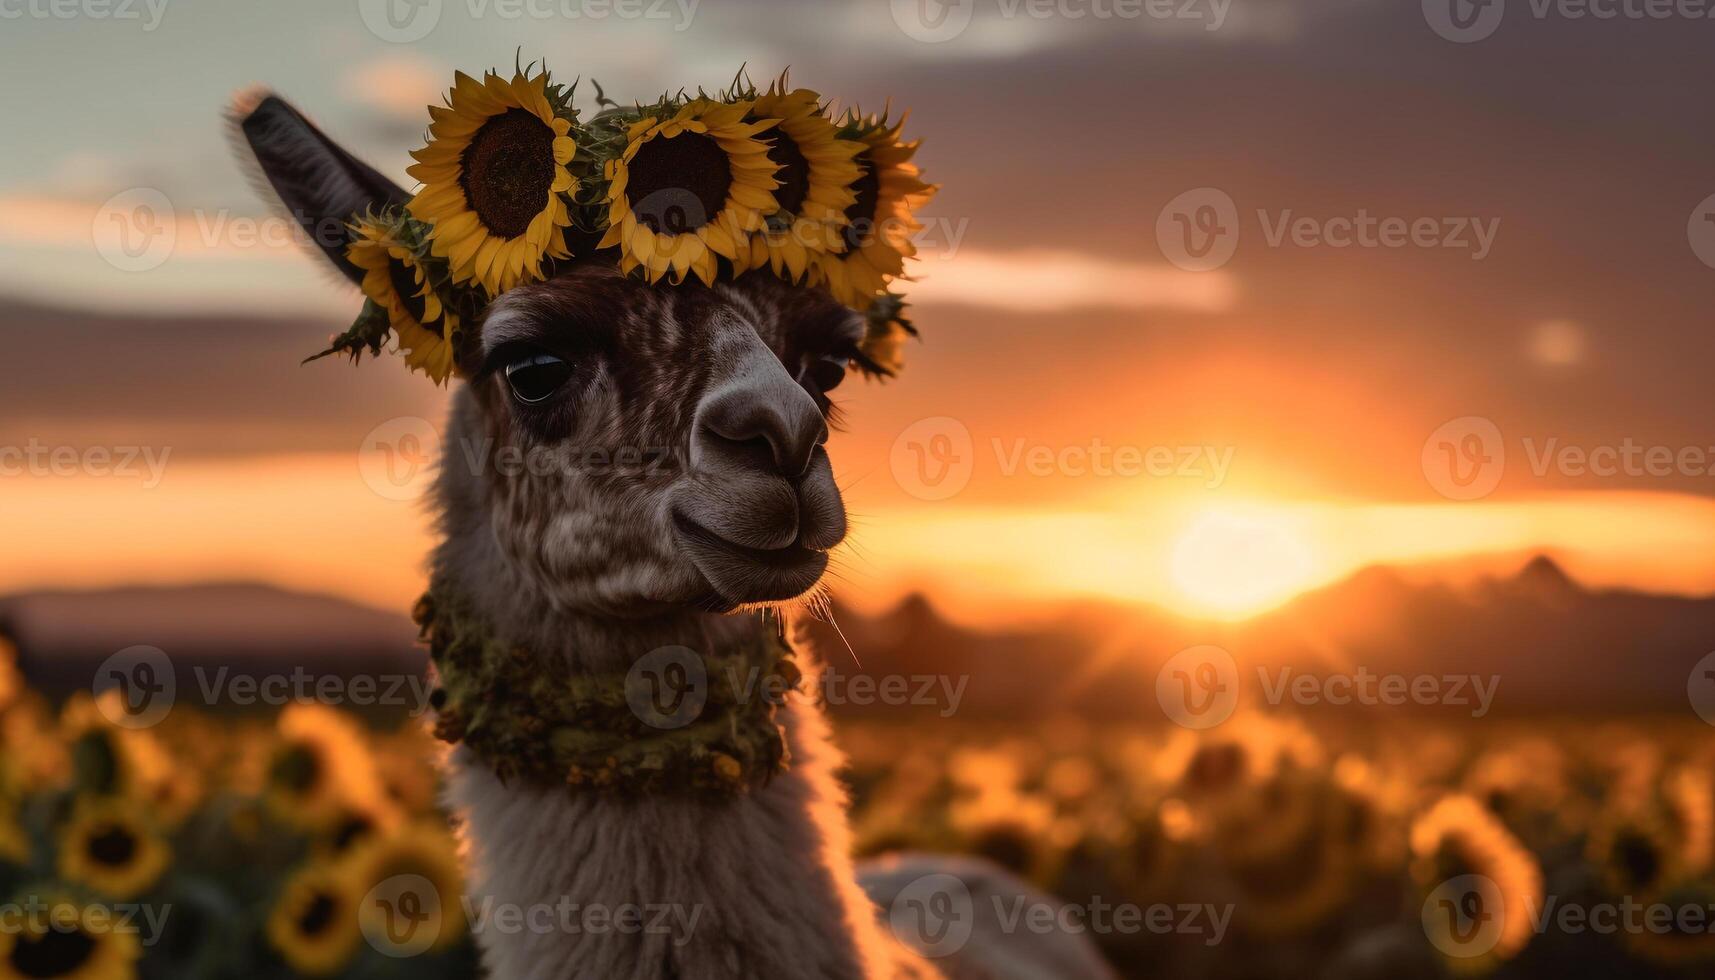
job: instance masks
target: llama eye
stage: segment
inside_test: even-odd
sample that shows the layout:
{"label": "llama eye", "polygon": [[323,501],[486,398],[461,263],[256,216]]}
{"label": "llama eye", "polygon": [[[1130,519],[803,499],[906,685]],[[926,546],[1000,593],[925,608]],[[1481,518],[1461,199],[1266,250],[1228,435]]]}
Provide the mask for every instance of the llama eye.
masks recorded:
{"label": "llama eye", "polygon": [[838,357],[830,357],[817,360],[810,365],[807,372],[809,379],[824,393],[832,391],[843,381],[847,371],[847,359]]}
{"label": "llama eye", "polygon": [[550,354],[538,353],[518,359],[507,365],[504,373],[514,398],[524,404],[534,404],[546,400],[565,383],[572,373],[571,365],[559,357]]}

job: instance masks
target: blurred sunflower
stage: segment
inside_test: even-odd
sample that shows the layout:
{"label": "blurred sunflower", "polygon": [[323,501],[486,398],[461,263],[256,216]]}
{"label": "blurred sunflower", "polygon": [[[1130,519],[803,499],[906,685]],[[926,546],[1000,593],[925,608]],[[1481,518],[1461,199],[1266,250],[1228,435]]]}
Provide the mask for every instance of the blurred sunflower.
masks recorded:
{"label": "blurred sunflower", "polygon": [[1259,785],[1244,787],[1211,815],[1214,822],[1212,829],[1222,853],[1236,863],[1261,862],[1303,847],[1323,832],[1323,820],[1330,802],[1329,788],[1321,778],[1295,770],[1279,771]]}
{"label": "blurred sunflower", "polygon": [[0,631],[0,711],[4,711],[15,703],[26,691],[22,677],[16,666],[17,648],[8,636]]}
{"label": "blurred sunflower", "polygon": [[14,865],[25,866],[30,863],[33,849],[29,833],[22,825],[17,815],[15,806],[9,800],[0,814],[0,860]]}
{"label": "blurred sunflower", "polygon": [[437,383],[442,383],[454,372],[459,326],[458,315],[444,308],[415,252],[399,239],[391,227],[367,219],[352,226],[356,237],[347,250],[348,259],[365,272],[361,287],[365,296],[386,311],[394,336],[410,370],[420,370]]}
{"label": "blurred sunflower", "polygon": [[[367,838],[353,849],[349,857],[349,867],[357,888],[366,891],[392,879],[404,882],[403,888],[420,887],[425,881],[432,894],[420,897],[416,905],[430,917],[419,925],[435,937],[429,949],[444,949],[453,944],[463,935],[462,873],[456,840],[444,825],[421,821],[408,825],[394,832]],[[389,935],[386,922],[375,922],[368,931],[370,935]],[[360,918],[381,915],[382,909],[366,904],[360,911]]]}
{"label": "blurred sunflower", "polygon": [[382,738],[376,746],[374,757],[385,795],[396,807],[409,814],[426,813],[434,808],[438,786],[436,771],[431,761],[445,743],[426,737],[426,728],[413,725],[400,732]]}
{"label": "blurred sunflower", "polygon": [[18,925],[0,931],[0,980],[133,980],[137,975],[137,963],[141,955],[141,945],[135,933],[110,928],[111,918],[104,907],[83,905],[59,896],[48,900],[41,914],[26,915]]}
{"label": "blurred sunflower", "polygon": [[161,784],[171,778],[174,767],[171,757],[150,730],[115,727],[107,718],[123,711],[121,692],[116,687],[103,693],[99,702],[82,691],[68,700],[62,709],[61,730],[70,752],[75,786],[79,792],[90,795],[121,796],[140,801],[151,799]]}
{"label": "blurred sunflower", "polygon": [[1645,805],[1617,805],[1609,808],[1596,822],[1588,839],[1586,856],[1601,876],[1604,886],[1614,896],[1634,896],[1656,888],[1663,882],[1686,871],[1687,867],[1675,829],[1657,808]]}
{"label": "blurred sunflower", "polygon": [[81,800],[60,834],[58,868],[66,879],[84,884],[106,896],[122,900],[130,899],[152,887],[171,864],[171,849],[165,840],[144,822],[136,808],[110,799]]}
{"label": "blurred sunflower", "polygon": [[1562,754],[1556,746],[1544,739],[1530,739],[1516,745],[1487,751],[1472,764],[1461,781],[1462,790],[1480,801],[1526,842],[1541,847],[1554,846],[1568,837],[1579,818],[1580,801],[1572,799]]}
{"label": "blurred sunflower", "polygon": [[623,155],[607,163],[609,228],[598,247],[620,249],[620,268],[628,273],[641,267],[650,283],[667,276],[676,284],[692,271],[706,284],[713,284],[720,256],[737,263],[746,236],[763,228],[767,216],[780,210],[775,175],[781,166],[769,157],[769,146],[757,137],[775,124],[773,120],[747,122],[751,103],[724,104],[696,98],[671,115],[645,116],[628,127]]}
{"label": "blurred sunflower", "polygon": [[278,719],[279,739],[268,762],[264,796],[272,814],[298,828],[317,832],[328,829],[351,807],[367,807],[376,801],[380,789],[368,747],[356,721],[334,709],[317,703],[301,702],[288,706]]}
{"label": "blurred sunflower", "polygon": [[1478,910],[1498,923],[1496,942],[1489,950],[1469,957],[1450,957],[1444,962],[1452,972],[1470,975],[1486,973],[1518,955],[1532,938],[1532,913],[1543,904],[1543,876],[1536,860],[1491,812],[1466,794],[1446,795],[1414,822],[1411,831],[1412,873],[1420,888],[1428,895],[1444,883],[1469,876],[1479,876],[1495,883],[1499,908]]}
{"label": "blurred sunflower", "polygon": [[569,258],[564,229],[572,223],[563,194],[572,190],[576,182],[568,167],[576,151],[569,119],[560,116],[558,87],[550,91],[548,73],[517,72],[510,81],[491,71],[480,82],[460,71],[444,107],[432,106],[429,144],[411,154],[417,162],[406,171],[424,185],[407,207],[416,219],[430,226],[431,253],[448,260],[453,282],[479,282],[492,297],[522,282],[539,280],[544,258]]}
{"label": "blurred sunflower", "polygon": [[775,175],[779,185],[774,194],[779,209],[767,217],[767,225],[748,238],[749,260],[738,265],[749,268],[770,267],[776,276],[798,283],[808,274],[811,255],[844,248],[843,228],[849,220],[845,211],[857,202],[854,187],[862,175],[854,157],[865,147],[859,142],[840,139],[837,127],[828,119],[817,93],[803,88],[785,92],[781,84],[756,99],[746,121],[777,120],[766,154],[779,168]]}
{"label": "blurred sunflower", "polygon": [[1333,831],[1345,845],[1353,849],[1361,869],[1374,874],[1393,874],[1403,870],[1406,848],[1406,823],[1403,816],[1409,809],[1410,787],[1384,778],[1367,762],[1349,754],[1340,759],[1333,769]]}
{"label": "blurred sunflower", "polygon": [[0,745],[5,747],[0,756],[0,791],[16,798],[64,785],[72,768],[70,752],[59,726],[55,723],[53,710],[39,694],[31,690],[14,701],[0,716]]}
{"label": "blurred sunflower", "polygon": [[865,311],[894,279],[904,274],[904,260],[916,255],[912,237],[921,227],[912,214],[932,197],[938,188],[921,181],[919,169],[911,160],[919,144],[899,139],[905,120],[890,124],[885,117],[849,117],[841,128],[841,137],[863,144],[855,160],[860,175],[849,187],[854,201],[846,207],[843,248],[839,253],[817,253],[811,282],[825,285],[838,301]]}
{"label": "blurred sunflower", "polygon": [[336,864],[318,863],[301,868],[286,881],[266,923],[266,935],[271,945],[295,972],[320,977],[337,974],[351,961],[362,941],[357,909],[361,896],[352,877]]}
{"label": "blurred sunflower", "polygon": [[961,850],[984,857],[1023,877],[1040,882],[1051,876],[1058,857],[1056,823],[1052,806],[1039,796],[998,788],[954,801],[949,816],[951,826],[962,843]]}
{"label": "blurred sunflower", "polygon": [[1353,849],[1335,833],[1333,824],[1325,824],[1287,850],[1264,854],[1249,860],[1228,864],[1227,871],[1244,897],[1236,904],[1247,929],[1257,936],[1273,940],[1299,935],[1326,923],[1351,899],[1356,855]]}
{"label": "blurred sunflower", "polygon": [[1691,766],[1680,766],[1671,771],[1663,780],[1661,790],[1662,801],[1679,842],[1679,858],[1684,870],[1690,873],[1701,873],[1710,867],[1715,841],[1715,780],[1705,768]]}

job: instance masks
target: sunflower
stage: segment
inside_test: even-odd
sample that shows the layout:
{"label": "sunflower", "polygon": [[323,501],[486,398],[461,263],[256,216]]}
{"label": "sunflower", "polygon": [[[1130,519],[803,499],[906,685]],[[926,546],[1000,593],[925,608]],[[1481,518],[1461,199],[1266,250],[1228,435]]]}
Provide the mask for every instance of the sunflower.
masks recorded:
{"label": "sunflower", "polygon": [[378,799],[379,787],[368,745],[356,723],[333,708],[309,702],[294,703],[281,714],[278,724],[281,740],[274,749],[267,768],[265,799],[275,816],[301,829],[319,831],[331,829],[351,808],[364,808]]}
{"label": "sunflower", "polygon": [[365,272],[361,288],[366,296],[385,312],[409,368],[422,371],[437,383],[443,383],[454,371],[459,320],[455,312],[446,309],[430,283],[428,271],[411,248],[387,225],[367,219],[351,226],[356,238],[348,248],[346,257]]}
{"label": "sunflower", "polygon": [[[465,934],[462,913],[462,875],[456,840],[443,825],[421,820],[388,834],[374,835],[356,846],[347,860],[356,887],[379,899],[362,903],[358,918],[365,934],[395,943],[425,942],[424,949],[445,949]],[[406,940],[399,940],[395,923],[387,920],[392,909],[407,907],[407,903],[423,917],[413,920],[411,933]],[[407,900],[404,891],[417,893]]]}
{"label": "sunflower", "polygon": [[87,885],[106,896],[121,900],[128,900],[152,887],[171,864],[171,850],[167,842],[140,818],[135,808],[111,799],[81,800],[59,838],[59,872],[66,879]]}
{"label": "sunflower", "polygon": [[[1495,816],[1469,795],[1455,794],[1444,797],[1414,823],[1411,830],[1412,872],[1420,887],[1433,898],[1441,885],[1464,877],[1493,883],[1493,894],[1484,890],[1469,894],[1479,902],[1472,921],[1495,922],[1493,944],[1468,956],[1449,954],[1446,964],[1455,973],[1470,975],[1486,973],[1515,956],[1528,944],[1533,932],[1532,917],[1543,902],[1543,875],[1536,860]],[[1454,938],[1460,945],[1468,941],[1454,930]]]}
{"label": "sunflower", "polygon": [[865,145],[839,138],[839,129],[827,118],[818,94],[805,88],[782,93],[778,87],[755,99],[747,121],[777,120],[767,152],[769,159],[779,166],[775,196],[779,210],[768,216],[767,225],[749,238],[748,268],[770,267],[776,276],[798,283],[808,274],[811,255],[843,249],[843,228],[849,221],[846,211],[857,202],[855,187],[862,175],[855,158]]}
{"label": "sunflower", "polygon": [[756,137],[774,126],[774,120],[750,122],[751,102],[725,104],[697,98],[671,114],[646,115],[627,128],[622,155],[606,164],[608,229],[598,247],[618,247],[622,272],[642,268],[651,283],[667,275],[677,285],[689,271],[711,285],[718,270],[718,256],[737,262],[748,235],[764,228],[766,217],[780,210],[775,175],[781,166],[769,157],[769,146]]}
{"label": "sunflower", "polygon": [[0,807],[5,812],[0,812],[0,861],[20,866],[26,866],[30,864],[33,848],[29,833],[24,827],[16,814],[14,805],[8,801]]}
{"label": "sunflower", "polygon": [[87,906],[62,898],[50,899],[40,915],[32,913],[14,927],[0,930],[0,980],[133,980],[138,974],[136,965],[141,956],[141,945],[135,933],[113,928],[111,915],[102,906]]}
{"label": "sunflower", "polygon": [[1654,889],[1664,882],[1691,870],[1682,843],[1668,819],[1653,806],[1613,806],[1597,820],[1587,842],[1587,858],[1600,871],[1605,887],[1614,896],[1634,896]]}
{"label": "sunflower", "polygon": [[80,793],[102,796],[123,796],[140,801],[151,800],[173,771],[173,763],[170,755],[150,730],[114,727],[107,719],[124,709],[117,703],[124,696],[115,688],[102,693],[100,702],[82,691],[67,701],[62,711],[61,728],[70,749],[74,781]]}
{"label": "sunflower", "polygon": [[0,630],[0,712],[10,707],[24,691],[25,687],[16,665],[17,649],[14,643],[4,632]]}
{"label": "sunflower", "polygon": [[543,258],[569,258],[564,229],[572,223],[564,194],[572,190],[576,181],[568,168],[576,149],[560,88],[550,88],[546,71],[533,76],[521,71],[509,81],[490,71],[482,82],[458,72],[444,108],[432,106],[429,144],[412,154],[417,162],[406,171],[425,185],[408,205],[411,215],[430,226],[431,253],[448,260],[453,281],[479,283],[493,297],[522,282],[540,279]]}
{"label": "sunflower", "polygon": [[854,200],[846,209],[842,248],[838,254],[817,254],[811,281],[825,285],[837,300],[863,311],[883,292],[890,281],[903,275],[905,259],[916,255],[912,235],[922,228],[912,213],[930,199],[938,188],[921,181],[919,169],[911,160],[919,144],[900,140],[904,120],[891,124],[883,117],[852,117],[841,132],[864,145],[855,160],[860,174],[850,187]]}
{"label": "sunflower", "polygon": [[984,790],[954,802],[949,810],[949,822],[962,843],[960,849],[987,859],[1020,876],[1040,882],[1053,873],[1058,857],[1055,844],[1059,837],[1052,805],[1042,797],[1005,788]]}
{"label": "sunflower", "polygon": [[1336,832],[1338,826],[1330,821],[1286,850],[1249,861],[1230,863],[1227,870],[1243,896],[1238,904],[1248,929],[1262,938],[1279,939],[1299,935],[1329,920],[1352,898],[1358,854]]}
{"label": "sunflower", "polygon": [[295,971],[315,977],[325,977],[337,973],[350,961],[363,937],[357,926],[357,905],[360,894],[352,877],[342,866],[323,862],[304,866],[288,878],[268,918],[268,941]]}

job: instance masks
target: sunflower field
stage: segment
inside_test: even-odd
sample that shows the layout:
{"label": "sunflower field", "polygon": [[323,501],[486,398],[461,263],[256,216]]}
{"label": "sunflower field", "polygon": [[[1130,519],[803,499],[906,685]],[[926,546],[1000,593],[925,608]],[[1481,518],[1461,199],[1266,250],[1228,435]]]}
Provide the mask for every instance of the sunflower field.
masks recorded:
{"label": "sunflower field", "polygon": [[[905,724],[840,720],[859,856],[904,850],[977,854],[1006,866],[1067,903],[1123,976],[1161,978],[1706,977],[1715,972],[1715,744],[1706,727],[1647,721],[1314,726],[1272,715],[1239,715],[1207,732],[1045,720],[1028,729],[965,721]],[[419,720],[383,723],[316,703],[296,703],[275,715],[216,716],[178,709],[153,728],[123,728],[111,707],[83,693],[56,706],[23,686],[9,665],[0,675],[0,889],[0,980],[246,977],[465,978],[479,975],[461,891],[456,833],[437,806],[436,743]],[[385,889],[405,876],[441,898],[431,908],[401,906]],[[409,941],[395,933],[392,911],[411,917]],[[1130,926],[1100,910],[1137,909]],[[1475,881],[1483,887],[1454,893],[1448,884]]]}

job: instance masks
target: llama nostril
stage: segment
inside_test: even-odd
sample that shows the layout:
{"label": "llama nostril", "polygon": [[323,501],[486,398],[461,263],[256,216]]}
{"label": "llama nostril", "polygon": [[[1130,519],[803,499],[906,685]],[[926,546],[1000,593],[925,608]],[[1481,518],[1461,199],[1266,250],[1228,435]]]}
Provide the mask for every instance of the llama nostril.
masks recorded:
{"label": "llama nostril", "polygon": [[780,475],[793,480],[800,479],[810,468],[816,449],[827,441],[828,433],[825,419],[809,395],[794,384],[779,392],[745,388],[727,392],[706,408],[703,426],[708,432],[734,447],[754,449],[758,465],[768,465]]}

